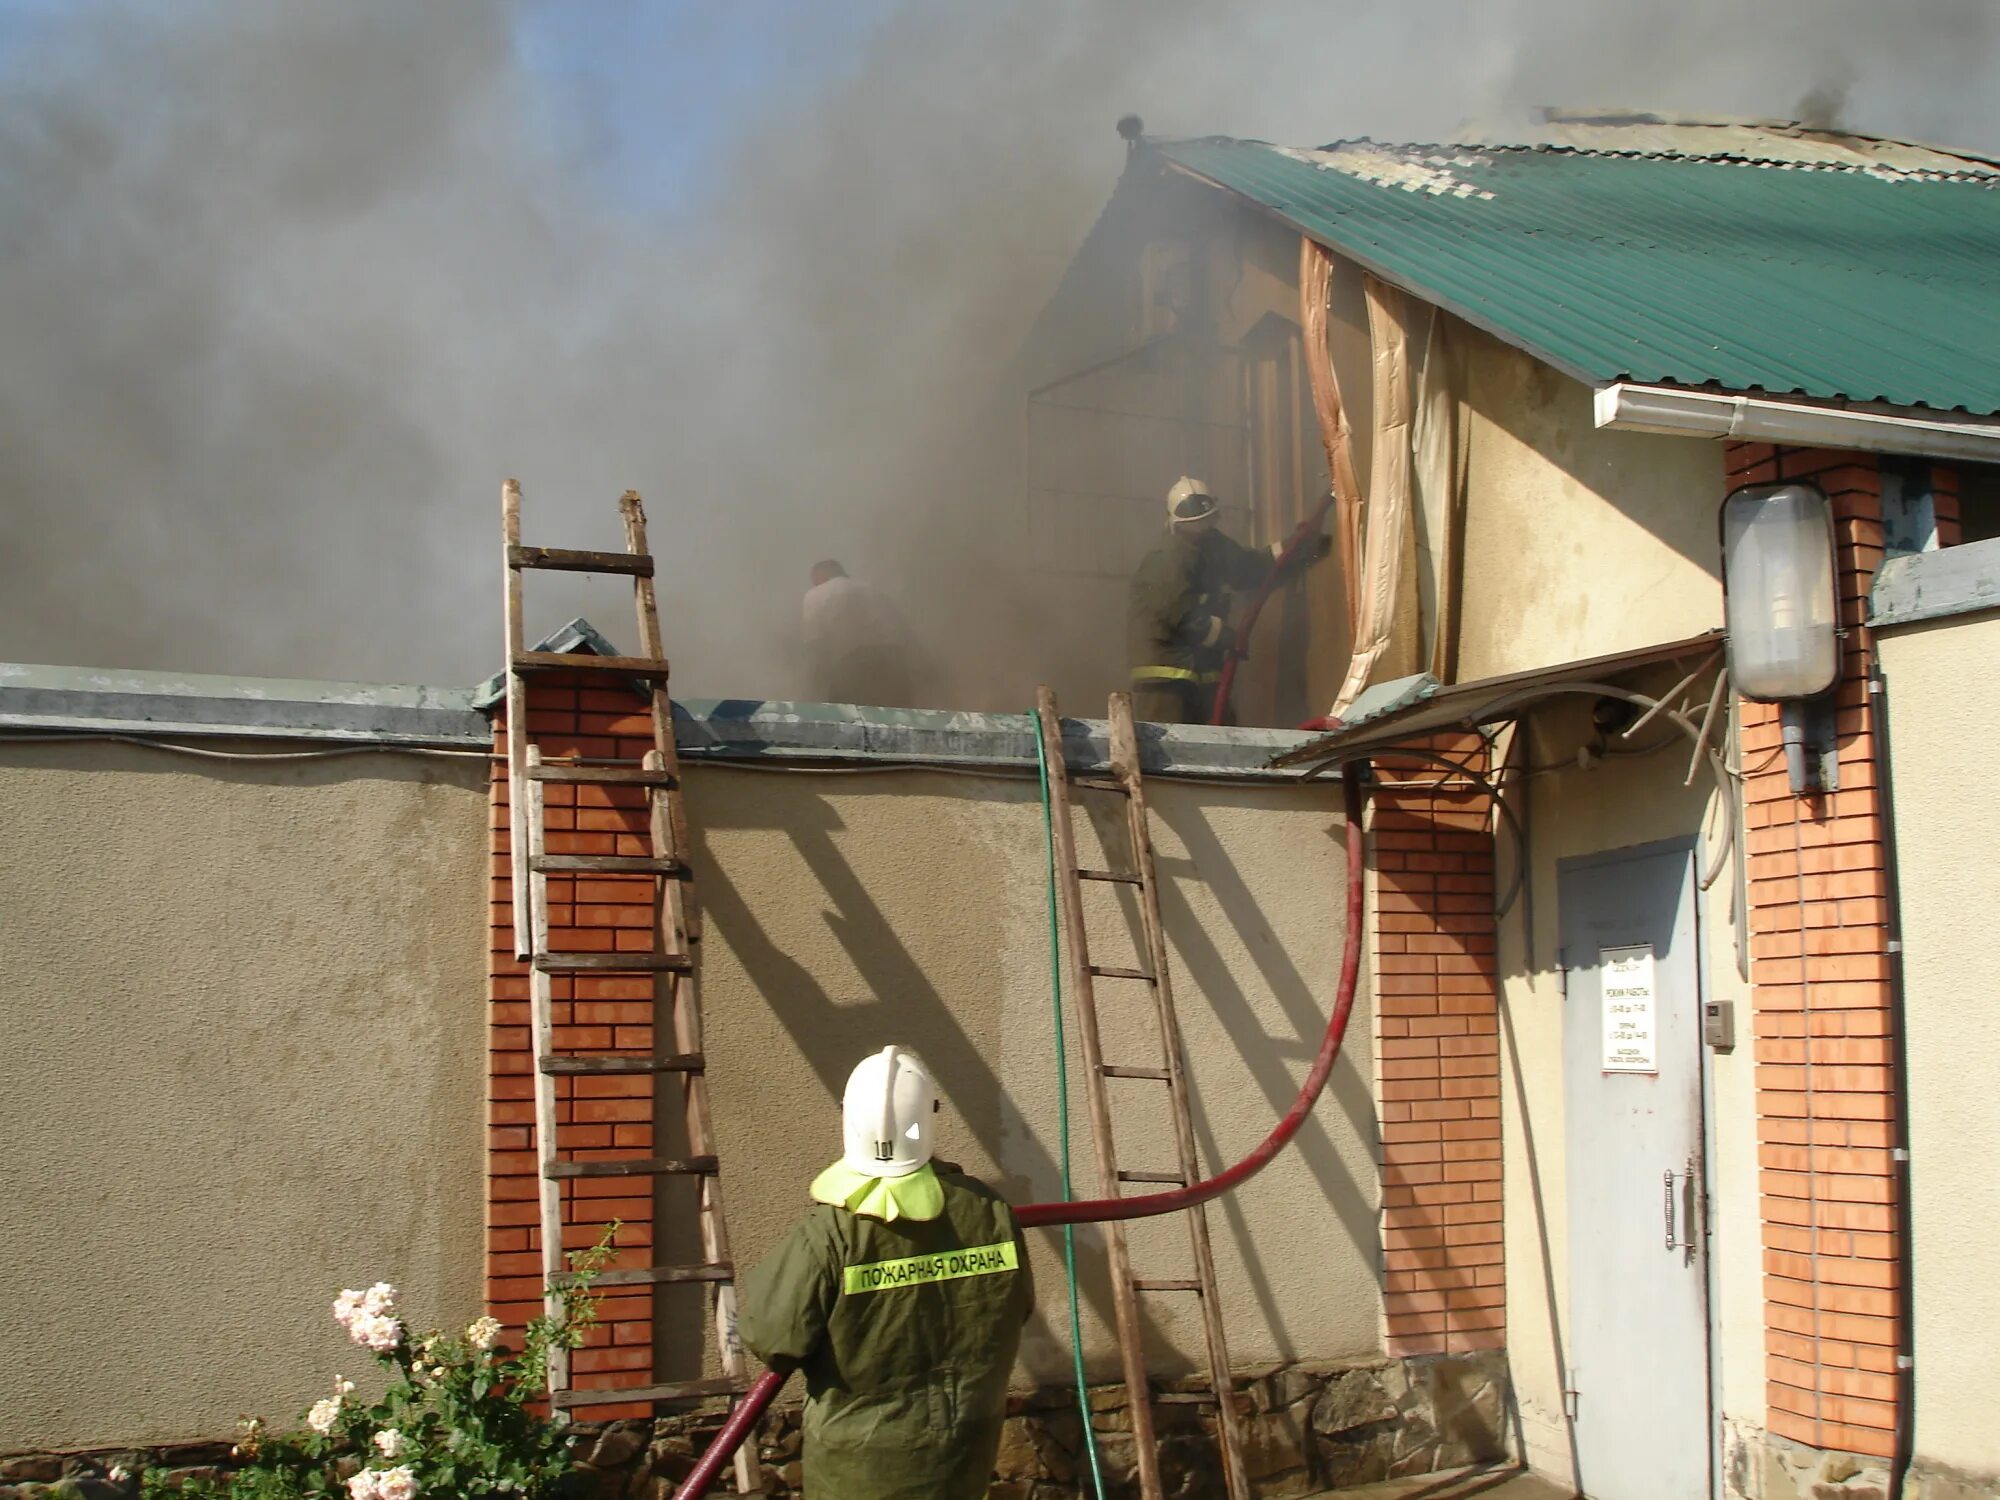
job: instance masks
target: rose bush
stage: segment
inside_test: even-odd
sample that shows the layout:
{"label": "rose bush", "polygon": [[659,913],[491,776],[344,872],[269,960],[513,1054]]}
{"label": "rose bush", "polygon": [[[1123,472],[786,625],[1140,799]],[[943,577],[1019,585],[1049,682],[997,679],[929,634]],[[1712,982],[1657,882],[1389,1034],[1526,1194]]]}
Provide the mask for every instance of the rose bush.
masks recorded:
{"label": "rose bush", "polygon": [[513,1500],[548,1500],[567,1494],[575,1463],[569,1433],[525,1409],[545,1392],[550,1352],[580,1347],[597,1314],[591,1283],[611,1260],[614,1223],[595,1247],[569,1256],[574,1274],[557,1290],[562,1313],[531,1321],[518,1354],[499,1346],[500,1322],[482,1316],[460,1333],[413,1335],[398,1312],[396,1288],[385,1282],[343,1291],[333,1304],[333,1317],[391,1376],[386,1394],[373,1404],[355,1400],[355,1382],[338,1377],[331,1394],[311,1404],[297,1432],[275,1434],[253,1419],[244,1424],[234,1452],[243,1465],[220,1479],[176,1479],[160,1468],[142,1475],[140,1496],[198,1500],[282,1500],[323,1496],[333,1500],[440,1500],[463,1496],[506,1496]]}

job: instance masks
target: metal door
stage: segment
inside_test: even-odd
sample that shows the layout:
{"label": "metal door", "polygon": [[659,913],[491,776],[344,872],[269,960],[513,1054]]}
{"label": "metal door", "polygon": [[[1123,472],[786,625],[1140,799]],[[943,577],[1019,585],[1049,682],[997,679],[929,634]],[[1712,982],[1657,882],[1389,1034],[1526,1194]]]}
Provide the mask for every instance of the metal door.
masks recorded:
{"label": "metal door", "polygon": [[1569,1251],[1569,1365],[1579,1489],[1593,1500],[1700,1500],[1711,1493],[1711,1415],[1699,955],[1692,842],[1676,841],[1561,862],[1559,869],[1560,960],[1565,968],[1564,1043]]}

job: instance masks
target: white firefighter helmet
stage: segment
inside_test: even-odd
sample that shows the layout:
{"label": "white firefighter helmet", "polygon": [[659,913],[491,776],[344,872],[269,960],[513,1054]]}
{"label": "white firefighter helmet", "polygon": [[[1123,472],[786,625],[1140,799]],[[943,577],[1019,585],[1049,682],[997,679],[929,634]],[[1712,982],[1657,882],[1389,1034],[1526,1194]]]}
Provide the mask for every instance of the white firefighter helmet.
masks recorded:
{"label": "white firefighter helmet", "polygon": [[1176,524],[1205,519],[1215,514],[1220,505],[1203,480],[1184,475],[1168,492],[1167,503],[1171,521]]}
{"label": "white firefighter helmet", "polygon": [[870,1177],[899,1178],[917,1172],[932,1158],[933,1119],[937,1104],[935,1087],[927,1069],[913,1053],[894,1044],[864,1059],[851,1072],[843,1098],[843,1161],[850,1169]]}

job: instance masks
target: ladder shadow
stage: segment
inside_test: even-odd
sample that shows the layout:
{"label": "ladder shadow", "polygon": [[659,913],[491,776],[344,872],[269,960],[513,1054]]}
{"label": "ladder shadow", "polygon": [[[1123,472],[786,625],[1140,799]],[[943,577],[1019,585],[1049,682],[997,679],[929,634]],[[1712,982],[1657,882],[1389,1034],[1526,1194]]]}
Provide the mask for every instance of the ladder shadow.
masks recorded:
{"label": "ladder shadow", "polygon": [[[1177,970],[1176,1009],[1186,1015],[1191,990],[1221,1021],[1276,1122],[1297,1096],[1301,1069],[1316,1053],[1327,1019],[1309,983],[1270,932],[1257,901],[1200,809],[1177,806],[1178,799],[1153,799],[1149,811],[1181,840],[1185,858],[1155,858],[1163,920]],[[1372,1279],[1381,1284],[1379,1216],[1368,1185],[1357,1181],[1340,1157],[1333,1132],[1316,1109],[1292,1142],[1357,1251],[1366,1256]],[[1294,1033],[1272,1038],[1174,877],[1178,873],[1198,878],[1212,894],[1233,929],[1246,935],[1245,947]],[[1371,1160],[1380,1160],[1376,1107],[1367,1076],[1372,1061],[1344,1048],[1327,1090]],[[1219,1201],[1271,1335],[1285,1359],[1300,1357],[1254,1246],[1248,1217],[1233,1194]],[[1191,1106],[1206,1171],[1228,1166],[1204,1101],[1199,1059],[1187,1058]],[[1128,912],[1137,931],[1136,904]],[[1332,910],[1339,892],[1327,893]]]}
{"label": "ladder shadow", "polygon": [[[837,1003],[813,972],[772,937],[709,849],[707,831],[713,819],[691,818],[693,847],[709,938],[726,944],[827,1092],[830,1140],[837,1131],[837,1105],[851,1064],[892,1036],[921,1035],[920,1048],[950,1103],[1001,1175],[991,1185],[1011,1201],[1056,1196],[1061,1165],[1017,1107],[1000,1077],[911,953],[834,838],[846,825],[822,797],[813,801],[814,821],[802,821],[797,802],[788,802],[785,820],[764,825],[785,833],[826,899],[825,921],[874,998],[865,1004]],[[1106,1328],[1115,1327],[1102,1237],[1087,1228],[1076,1236],[1079,1292]],[[1068,1327],[1052,1327],[1038,1310],[1028,1325],[1030,1334],[1067,1350]],[[896,791],[855,785],[856,778],[842,787],[845,797],[898,796]],[[1114,1347],[1090,1369],[1093,1378],[1115,1378],[1117,1361]],[[1034,789],[1005,787],[995,794],[1018,803],[1035,800]],[[1043,1246],[1060,1257],[1060,1239],[1048,1235]],[[726,1140],[720,1147],[725,1164],[731,1153]],[[698,1327],[689,1344],[701,1342]]]}

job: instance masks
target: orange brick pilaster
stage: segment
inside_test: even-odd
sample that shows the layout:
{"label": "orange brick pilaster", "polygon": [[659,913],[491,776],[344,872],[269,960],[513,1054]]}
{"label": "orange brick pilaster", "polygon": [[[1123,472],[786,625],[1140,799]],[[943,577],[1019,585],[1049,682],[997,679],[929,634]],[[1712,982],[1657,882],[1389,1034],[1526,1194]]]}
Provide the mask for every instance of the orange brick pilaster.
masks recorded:
{"label": "orange brick pilaster", "polygon": [[[1389,757],[1377,762],[1370,831],[1377,892],[1374,927],[1381,1146],[1385,1348],[1392,1354],[1458,1353],[1504,1346],[1504,1302],[1493,856],[1486,797],[1433,763]],[[1486,771],[1486,749],[1478,736],[1440,736],[1421,747]]]}
{"label": "orange brick pilaster", "polygon": [[[526,1321],[542,1312],[527,964],[514,956],[507,769],[503,757],[492,771],[487,1306],[516,1344]],[[640,758],[652,745],[650,717],[633,696],[560,673],[538,675],[529,687],[530,727],[545,756]],[[646,1076],[564,1077],[558,1078],[559,1143],[572,1160],[646,1155],[654,1145],[655,1082]],[[652,947],[652,879],[648,876],[550,875],[551,946],[559,951],[642,950]],[[552,979],[557,1048],[650,1053],[653,1047],[653,980],[646,975],[564,975]],[[546,784],[547,851],[558,854],[644,854],[650,851],[644,790]],[[618,1265],[649,1264],[656,1203],[650,1178],[585,1178],[564,1183],[564,1248],[591,1246],[617,1220]],[[578,1387],[642,1384],[653,1377],[653,1290],[640,1286],[607,1290],[596,1327],[571,1362]],[[591,1407],[591,1420],[649,1416],[649,1405]],[[495,749],[505,755],[505,725],[496,722]]]}
{"label": "orange brick pilaster", "polygon": [[[1838,788],[1827,794],[1798,797],[1789,789],[1776,705],[1740,704],[1757,1086],[1766,1327],[1767,1426],[1771,1432],[1817,1447],[1888,1458],[1893,1451],[1900,1338],[1896,1139],[1895,1025],[1890,982],[1888,861],[1872,756],[1876,729],[1868,693],[1867,594],[1883,555],[1881,469],[1872,455],[1731,445],[1730,485],[1808,479],[1826,491],[1834,507],[1841,622],[1847,631],[1837,687]],[[1941,540],[1956,539],[1956,477],[1940,469],[1933,474]]]}

